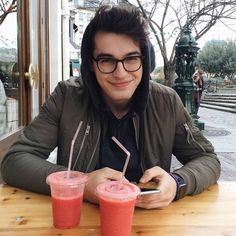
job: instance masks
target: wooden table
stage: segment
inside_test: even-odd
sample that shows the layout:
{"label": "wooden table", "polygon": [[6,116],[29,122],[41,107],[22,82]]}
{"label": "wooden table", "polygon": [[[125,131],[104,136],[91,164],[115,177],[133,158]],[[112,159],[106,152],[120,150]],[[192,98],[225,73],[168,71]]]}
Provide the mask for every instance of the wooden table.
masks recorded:
{"label": "wooden table", "polygon": [[[236,236],[236,182],[220,182],[199,195],[192,197],[188,197],[173,203],[168,207],[161,210],[150,210],[136,209],[133,222],[132,235],[147,236],[190,236],[224,236],[222,235],[232,236]],[[52,218],[50,197],[25,191],[5,185],[0,185],[0,236],[7,236],[75,236],[100,235],[99,211],[98,206],[87,203],[83,204],[80,226],[73,229],[62,230],[52,227]]]}

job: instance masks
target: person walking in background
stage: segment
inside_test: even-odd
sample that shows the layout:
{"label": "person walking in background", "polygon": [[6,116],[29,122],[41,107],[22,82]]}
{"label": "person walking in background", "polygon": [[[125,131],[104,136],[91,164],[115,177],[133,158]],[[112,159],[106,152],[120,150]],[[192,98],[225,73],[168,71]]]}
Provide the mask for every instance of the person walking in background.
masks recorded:
{"label": "person walking in background", "polygon": [[201,118],[198,116],[198,112],[200,105],[201,98],[204,86],[203,73],[203,71],[199,70],[198,70],[194,73],[193,77],[193,81],[195,86],[194,96],[195,112],[195,117],[193,118]]}
{"label": "person walking in background", "polygon": [[[7,153],[2,163],[2,175],[5,182],[11,185],[28,190],[46,194],[50,194],[50,190],[46,182],[46,177],[55,171],[67,170],[71,141],[79,123],[83,121],[80,131],[74,144],[74,150],[72,158],[72,169],[88,173],[89,179],[85,188],[84,198],[93,203],[98,202],[95,190],[99,183],[115,180],[120,180],[125,160],[124,154],[112,140],[113,135],[128,149],[131,155],[125,176],[128,181],[140,183],[156,182],[161,193],[140,196],[137,201],[137,207],[149,209],[167,207],[172,201],[181,199],[186,195],[193,195],[198,194],[217,182],[220,175],[220,163],[212,145],[195,126],[191,117],[183,105],[179,96],[173,89],[150,80],[150,74],[154,68],[155,63],[149,37],[148,24],[137,8],[125,5],[118,6],[101,6],[87,27],[83,36],[81,51],[81,77],[61,81],[42,107],[39,114],[27,128]],[[171,172],[172,153],[182,163],[182,167]],[[46,160],[55,147],[58,147],[56,163],[51,163]]]}

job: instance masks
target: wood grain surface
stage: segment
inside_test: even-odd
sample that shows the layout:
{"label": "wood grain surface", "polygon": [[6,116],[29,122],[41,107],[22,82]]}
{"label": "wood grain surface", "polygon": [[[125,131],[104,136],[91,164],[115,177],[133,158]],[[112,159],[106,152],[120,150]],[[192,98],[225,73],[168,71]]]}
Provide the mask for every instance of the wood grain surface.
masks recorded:
{"label": "wood grain surface", "polygon": [[[149,210],[145,210],[137,208],[135,210],[132,229],[132,235],[145,236],[201,236],[224,236],[222,235],[232,236],[236,236],[236,182],[221,182],[196,196],[190,196],[173,203],[166,208],[162,209]],[[72,229],[61,230],[53,227],[52,221],[51,202],[50,197],[26,191],[5,185],[0,185],[0,236],[73,236],[100,235],[99,206],[84,202],[83,204],[80,225]]]}

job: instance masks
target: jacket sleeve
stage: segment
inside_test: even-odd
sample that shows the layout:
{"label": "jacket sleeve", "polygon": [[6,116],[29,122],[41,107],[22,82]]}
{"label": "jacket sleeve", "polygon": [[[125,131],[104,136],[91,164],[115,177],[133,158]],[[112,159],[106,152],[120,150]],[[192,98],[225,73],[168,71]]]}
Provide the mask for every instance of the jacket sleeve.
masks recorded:
{"label": "jacket sleeve", "polygon": [[218,158],[210,141],[206,139],[198,128],[194,124],[192,119],[189,114],[185,109],[180,100],[178,96],[177,99],[177,118],[174,147],[173,149],[173,153],[176,157],[183,165],[180,169],[174,171],[178,174],[184,179],[187,184],[187,195],[192,195],[197,194],[201,192],[211,185],[216,183],[220,175],[221,167],[220,162]]}
{"label": "jacket sleeve", "polygon": [[45,194],[51,193],[49,187],[46,183],[46,178],[50,173],[66,169],[66,167],[61,166],[51,163],[47,160],[51,152],[57,145],[57,138],[59,123],[63,105],[63,88],[62,83],[59,83],[55,90],[40,109],[39,115],[35,118],[31,124],[24,129],[23,133],[19,136],[17,141],[12,145],[4,158],[1,166],[1,170],[3,179],[7,184],[27,190]]}

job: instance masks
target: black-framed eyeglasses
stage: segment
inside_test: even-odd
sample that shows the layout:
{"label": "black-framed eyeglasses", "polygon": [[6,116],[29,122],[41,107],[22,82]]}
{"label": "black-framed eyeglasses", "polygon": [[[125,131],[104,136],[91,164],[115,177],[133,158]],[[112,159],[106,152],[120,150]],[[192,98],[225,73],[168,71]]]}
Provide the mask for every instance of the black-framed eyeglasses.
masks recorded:
{"label": "black-framed eyeglasses", "polygon": [[130,55],[132,56],[128,56],[120,60],[112,57],[101,57],[93,58],[94,62],[95,61],[100,72],[105,73],[103,74],[108,74],[112,73],[116,70],[118,62],[121,62],[123,66],[124,69],[128,72],[133,72],[137,71],[141,68],[142,64],[142,60],[144,59],[144,56],[140,55]]}

